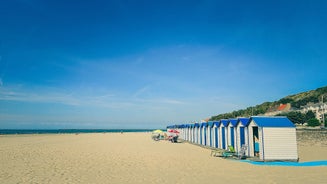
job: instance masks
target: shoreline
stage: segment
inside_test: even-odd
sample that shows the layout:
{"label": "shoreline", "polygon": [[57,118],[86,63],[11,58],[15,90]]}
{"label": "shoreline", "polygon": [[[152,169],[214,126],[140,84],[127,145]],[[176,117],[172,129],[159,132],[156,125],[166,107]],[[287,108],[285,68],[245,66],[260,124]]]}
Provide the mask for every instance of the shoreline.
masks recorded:
{"label": "shoreline", "polygon": [[86,133],[118,133],[137,132],[150,132],[154,129],[0,129],[0,135],[22,134],[72,134],[79,133],[77,134]]}

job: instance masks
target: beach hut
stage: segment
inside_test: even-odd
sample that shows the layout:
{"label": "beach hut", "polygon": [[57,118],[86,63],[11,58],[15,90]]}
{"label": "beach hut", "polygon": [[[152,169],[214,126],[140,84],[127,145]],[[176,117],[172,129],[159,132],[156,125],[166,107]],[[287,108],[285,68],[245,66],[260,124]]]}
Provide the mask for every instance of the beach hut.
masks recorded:
{"label": "beach hut", "polygon": [[248,130],[249,147],[248,148],[250,152],[250,156],[254,156],[264,161],[275,160],[288,160],[297,161],[298,157],[296,137],[296,129],[294,125],[287,117],[279,116],[274,117],[258,116],[252,116],[249,121]]}
{"label": "beach hut", "polygon": [[188,129],[187,124],[183,124],[183,130],[184,140],[187,140],[188,138]]}
{"label": "beach hut", "polygon": [[207,139],[207,146],[212,147],[213,147],[213,134],[214,136],[213,129],[213,122],[209,121],[208,123],[207,130],[208,134]]}
{"label": "beach hut", "polygon": [[200,144],[203,145],[207,145],[207,126],[208,126],[207,122],[203,122],[201,123],[201,127],[200,136],[201,134],[200,139]]}
{"label": "beach hut", "polygon": [[190,142],[192,142],[193,144],[194,140],[194,124],[189,124],[190,128]]}
{"label": "beach hut", "polygon": [[180,130],[181,138],[184,140],[186,140],[187,133],[186,128],[186,124],[182,124],[182,126],[181,124],[179,128]]}
{"label": "beach hut", "polygon": [[214,121],[212,125],[213,127],[213,147],[218,148],[219,148],[221,144],[220,141],[221,140],[220,135],[221,135],[220,132],[220,127],[221,121]]}
{"label": "beach hut", "polygon": [[[236,151],[239,151],[243,145],[247,147],[249,145],[248,132],[248,126],[250,122],[250,118],[240,117],[237,122],[236,128],[237,134],[236,145]],[[245,155],[248,156],[250,156],[249,149],[246,149]]]}
{"label": "beach hut", "polygon": [[237,146],[237,131],[236,127],[237,125],[238,119],[229,119],[228,128],[228,145],[230,145],[235,149]]}
{"label": "beach hut", "polygon": [[199,123],[195,123],[194,126],[194,142],[195,144],[199,144],[200,143],[199,139],[200,135],[199,131],[200,133],[200,124]]}
{"label": "beach hut", "polygon": [[221,147],[219,148],[223,149],[227,149],[228,147],[228,128],[229,120],[227,119],[221,119],[223,120],[219,120],[221,121],[220,127],[221,143]]}
{"label": "beach hut", "polygon": [[186,134],[185,132],[186,138],[185,139],[186,141],[190,141],[190,125],[189,124],[185,124],[185,128]]}

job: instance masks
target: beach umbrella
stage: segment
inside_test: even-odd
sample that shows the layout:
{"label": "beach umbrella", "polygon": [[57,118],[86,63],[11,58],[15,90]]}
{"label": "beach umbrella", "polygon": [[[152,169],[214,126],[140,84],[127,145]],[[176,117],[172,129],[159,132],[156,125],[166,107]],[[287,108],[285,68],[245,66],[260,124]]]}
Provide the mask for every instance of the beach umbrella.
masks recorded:
{"label": "beach umbrella", "polygon": [[179,134],[179,131],[174,129],[169,129],[168,132],[170,133]]}
{"label": "beach umbrella", "polygon": [[151,133],[156,133],[160,134],[164,132],[163,131],[159,129],[155,130]]}

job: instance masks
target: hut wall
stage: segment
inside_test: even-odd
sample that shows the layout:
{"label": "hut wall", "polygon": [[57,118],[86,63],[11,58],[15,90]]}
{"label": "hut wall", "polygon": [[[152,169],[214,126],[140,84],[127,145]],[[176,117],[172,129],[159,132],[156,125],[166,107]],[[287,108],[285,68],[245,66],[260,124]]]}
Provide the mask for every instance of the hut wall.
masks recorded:
{"label": "hut wall", "polygon": [[262,154],[260,154],[260,158],[263,160],[297,160],[298,158],[297,148],[296,135],[296,129],[294,128],[272,128],[268,127],[262,129],[262,136],[263,134],[262,143]]}

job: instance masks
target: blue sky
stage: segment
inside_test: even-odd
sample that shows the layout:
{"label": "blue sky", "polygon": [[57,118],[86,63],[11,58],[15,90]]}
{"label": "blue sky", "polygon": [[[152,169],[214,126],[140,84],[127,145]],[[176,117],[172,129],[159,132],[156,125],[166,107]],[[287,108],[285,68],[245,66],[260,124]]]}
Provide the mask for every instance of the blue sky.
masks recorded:
{"label": "blue sky", "polygon": [[143,0],[70,1],[12,0],[0,2],[0,128],[161,128],[173,123],[188,123],[216,115],[279,99],[285,96],[326,86],[327,82],[327,23],[327,1],[215,1],[207,0],[203,1],[181,0],[175,1]]}

